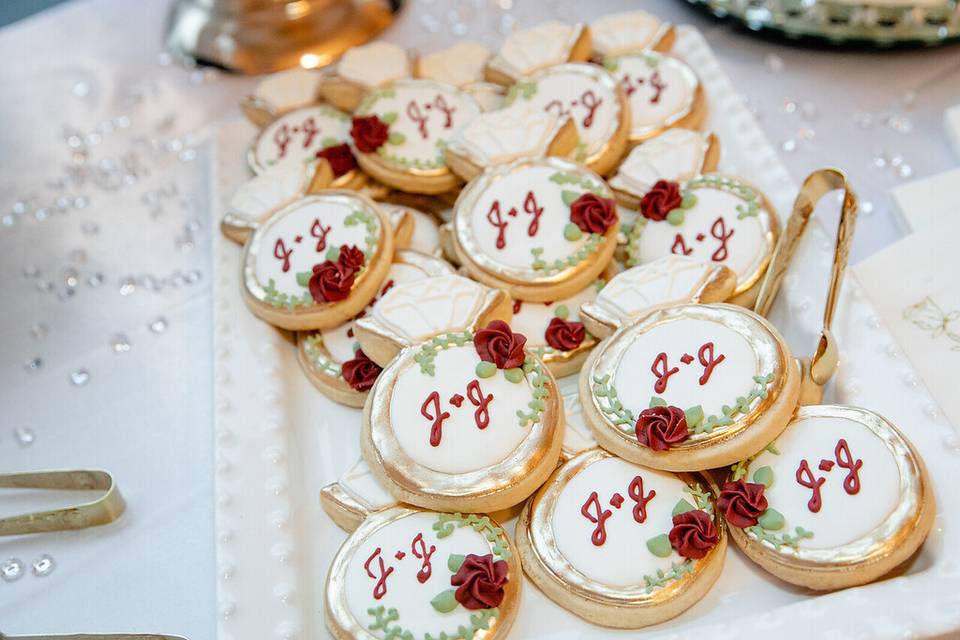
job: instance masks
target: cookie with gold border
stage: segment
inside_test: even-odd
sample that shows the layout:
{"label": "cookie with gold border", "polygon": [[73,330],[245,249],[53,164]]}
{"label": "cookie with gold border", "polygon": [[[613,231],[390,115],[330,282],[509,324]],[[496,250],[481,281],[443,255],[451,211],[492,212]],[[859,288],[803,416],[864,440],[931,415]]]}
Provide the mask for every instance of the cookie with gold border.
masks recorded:
{"label": "cookie with gold border", "polygon": [[497,53],[488,62],[485,69],[485,78],[492,82],[503,85],[508,85],[534,73],[553,66],[569,62],[578,62],[587,60],[591,50],[590,30],[580,22],[572,25],[557,21],[549,21],[530,28],[516,29],[505,39]]}
{"label": "cookie with gold border", "polygon": [[572,296],[592,284],[607,267],[616,247],[619,220],[612,194],[600,177],[582,166],[555,158],[521,161],[489,170],[468,183],[458,198],[449,235],[457,260],[474,279],[509,292],[514,299],[536,302],[546,302]]}
{"label": "cookie with gold border", "polygon": [[675,41],[676,35],[673,26],[644,11],[627,12],[608,14],[591,22],[590,27],[594,57],[601,60],[606,57],[653,50],[663,52],[669,51]]}

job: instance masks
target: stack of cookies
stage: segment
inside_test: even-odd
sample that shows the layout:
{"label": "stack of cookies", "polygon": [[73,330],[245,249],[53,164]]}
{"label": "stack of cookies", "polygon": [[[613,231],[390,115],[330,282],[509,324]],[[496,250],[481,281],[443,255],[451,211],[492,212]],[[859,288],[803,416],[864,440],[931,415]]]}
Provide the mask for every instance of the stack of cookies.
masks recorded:
{"label": "stack of cookies", "polygon": [[[819,404],[820,391],[838,363],[828,312],[822,341],[813,360],[797,360],[776,328],[759,313],[768,307],[806,217],[780,235],[779,218],[763,194],[741,177],[718,174],[719,140],[701,128],[708,109],[696,72],[670,53],[675,30],[649,14],[631,11],[583,24],[547,23],[512,33],[496,53],[470,41],[420,58],[383,41],[351,49],[330,71],[288,71],[265,79],[241,107],[259,130],[248,151],[252,176],[230,199],[221,230],[242,245],[243,298],[257,317],[294,335],[304,375],[331,400],[361,409],[342,434],[361,441],[362,457],[320,495],[324,510],[350,533],[326,577],[327,626],[337,638],[504,638],[518,615],[524,576],[559,605],[597,625],[636,629],[677,616],[702,598],[721,575],[728,537],[755,563],[786,582],[823,591],[879,579],[915,552],[933,524],[933,495],[921,458],[894,425],[868,410]],[[847,256],[840,250],[831,287],[836,292]],[[807,184],[796,209],[808,218],[811,189]],[[849,240],[857,202],[848,190],[849,225],[842,235]],[[513,536],[500,525],[516,518]]]}

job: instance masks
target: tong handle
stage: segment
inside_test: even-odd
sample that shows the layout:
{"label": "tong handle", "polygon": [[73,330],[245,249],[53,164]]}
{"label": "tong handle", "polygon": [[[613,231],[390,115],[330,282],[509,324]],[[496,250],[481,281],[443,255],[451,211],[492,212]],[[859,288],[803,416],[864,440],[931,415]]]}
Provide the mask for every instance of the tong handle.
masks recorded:
{"label": "tong handle", "polygon": [[33,489],[67,491],[102,491],[104,495],[91,502],[59,509],[15,516],[0,519],[0,536],[16,535],[80,529],[109,523],[117,519],[125,509],[125,503],[113,478],[108,472],[96,470],[58,470],[50,471],[0,474],[0,489]]}

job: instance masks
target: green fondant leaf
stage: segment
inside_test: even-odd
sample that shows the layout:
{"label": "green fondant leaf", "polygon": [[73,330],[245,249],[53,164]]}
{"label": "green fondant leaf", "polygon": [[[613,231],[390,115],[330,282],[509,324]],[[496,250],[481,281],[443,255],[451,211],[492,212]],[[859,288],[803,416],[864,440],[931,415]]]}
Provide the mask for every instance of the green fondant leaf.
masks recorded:
{"label": "green fondant leaf", "polygon": [[392,145],[400,145],[404,143],[406,139],[403,133],[398,131],[394,131],[389,133],[388,143]]}
{"label": "green fondant leaf", "polygon": [[449,570],[453,573],[455,573],[459,570],[465,559],[465,556],[461,554],[450,554],[447,561],[447,566]]}
{"label": "green fondant leaf", "polygon": [[668,213],[666,217],[666,221],[670,224],[674,226],[678,226],[683,224],[685,217],[685,211],[681,208],[675,208]]}
{"label": "green fondant leaf", "polygon": [[664,399],[657,396],[652,396],[649,405],[651,407],[668,406]]}
{"label": "green fondant leaf", "polygon": [[431,604],[436,611],[443,613],[448,613],[457,607],[459,603],[457,601],[455,597],[455,592],[453,589],[449,589],[440,593],[431,600]]}
{"label": "green fondant leaf", "polygon": [[685,410],[686,421],[688,429],[692,429],[699,425],[704,420],[704,413],[701,405],[696,405]]}
{"label": "green fondant leaf", "polygon": [[504,376],[509,382],[514,383],[519,383],[524,379],[524,375],[523,370],[519,367],[504,370]]}
{"label": "green fondant leaf", "polygon": [[340,251],[339,247],[331,246],[327,251],[325,255],[325,259],[336,262],[339,258]]}
{"label": "green fondant leaf", "polygon": [[487,378],[491,377],[496,373],[497,369],[495,364],[487,361],[481,361],[476,366],[475,371],[478,377],[483,378]]}
{"label": "green fondant leaf", "polygon": [[685,499],[681,498],[678,502],[674,507],[672,511],[672,517],[690,511],[697,509],[692,504]]}
{"label": "green fondant leaf", "polygon": [[654,555],[661,558],[665,558],[670,556],[673,549],[667,534],[661,534],[647,540],[646,545],[649,551]]}
{"label": "green fondant leaf", "polygon": [[297,272],[296,277],[297,284],[303,287],[307,287],[311,276],[313,272],[308,271],[304,272]]}
{"label": "green fondant leaf", "polygon": [[561,194],[563,201],[565,205],[570,206],[581,194],[577,192],[569,190],[563,190]]}
{"label": "green fondant leaf", "polygon": [[697,202],[697,197],[693,192],[688,192],[683,195],[680,207],[684,209],[689,209],[693,207]]}
{"label": "green fondant leaf", "polygon": [[776,531],[782,529],[786,523],[783,515],[775,509],[769,508],[758,518],[758,524],[764,529],[771,531]]}
{"label": "green fondant leaf", "polygon": [[555,309],[554,314],[555,316],[562,319],[567,319],[569,316],[569,308],[565,305],[560,305]]}
{"label": "green fondant leaf", "polygon": [[774,474],[772,468],[769,466],[764,466],[757,469],[753,474],[753,482],[761,484],[768,488],[772,486],[774,479]]}
{"label": "green fondant leaf", "polygon": [[379,117],[381,121],[387,124],[393,124],[397,119],[399,115],[395,112],[388,112]]}
{"label": "green fondant leaf", "polygon": [[569,223],[565,225],[563,233],[565,239],[569,241],[574,242],[581,239],[583,235],[582,231],[575,223]]}

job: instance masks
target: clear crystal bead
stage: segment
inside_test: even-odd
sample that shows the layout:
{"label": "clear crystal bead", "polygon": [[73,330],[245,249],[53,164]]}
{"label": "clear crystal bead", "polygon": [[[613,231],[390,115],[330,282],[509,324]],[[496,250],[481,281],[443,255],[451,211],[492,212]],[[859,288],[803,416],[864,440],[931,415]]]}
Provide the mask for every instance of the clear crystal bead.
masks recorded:
{"label": "clear crystal bead", "polygon": [[13,582],[21,578],[24,572],[24,566],[22,561],[17,558],[10,558],[0,563],[0,577],[6,582]]}
{"label": "clear crystal bead", "polygon": [[29,372],[36,372],[41,368],[43,364],[43,360],[39,357],[35,357],[24,362],[24,368]]}
{"label": "clear crystal bead", "polygon": [[20,447],[27,447],[34,443],[35,437],[34,431],[27,427],[16,427],[13,431],[14,438]]}
{"label": "clear crystal bead", "polygon": [[45,554],[34,560],[31,567],[33,575],[37,577],[44,577],[50,574],[55,569],[56,565],[54,558],[47,554]]}
{"label": "clear crystal bead", "polygon": [[149,322],[148,325],[150,331],[156,334],[162,334],[166,330],[167,326],[167,320],[163,317],[157,317]]}
{"label": "clear crystal bead", "polygon": [[110,339],[110,345],[112,350],[117,354],[125,353],[131,350],[131,345],[129,339],[125,333],[115,333]]}
{"label": "clear crystal bead", "polygon": [[91,376],[88,370],[82,368],[74,371],[70,374],[70,382],[75,386],[84,386],[89,380]]}

